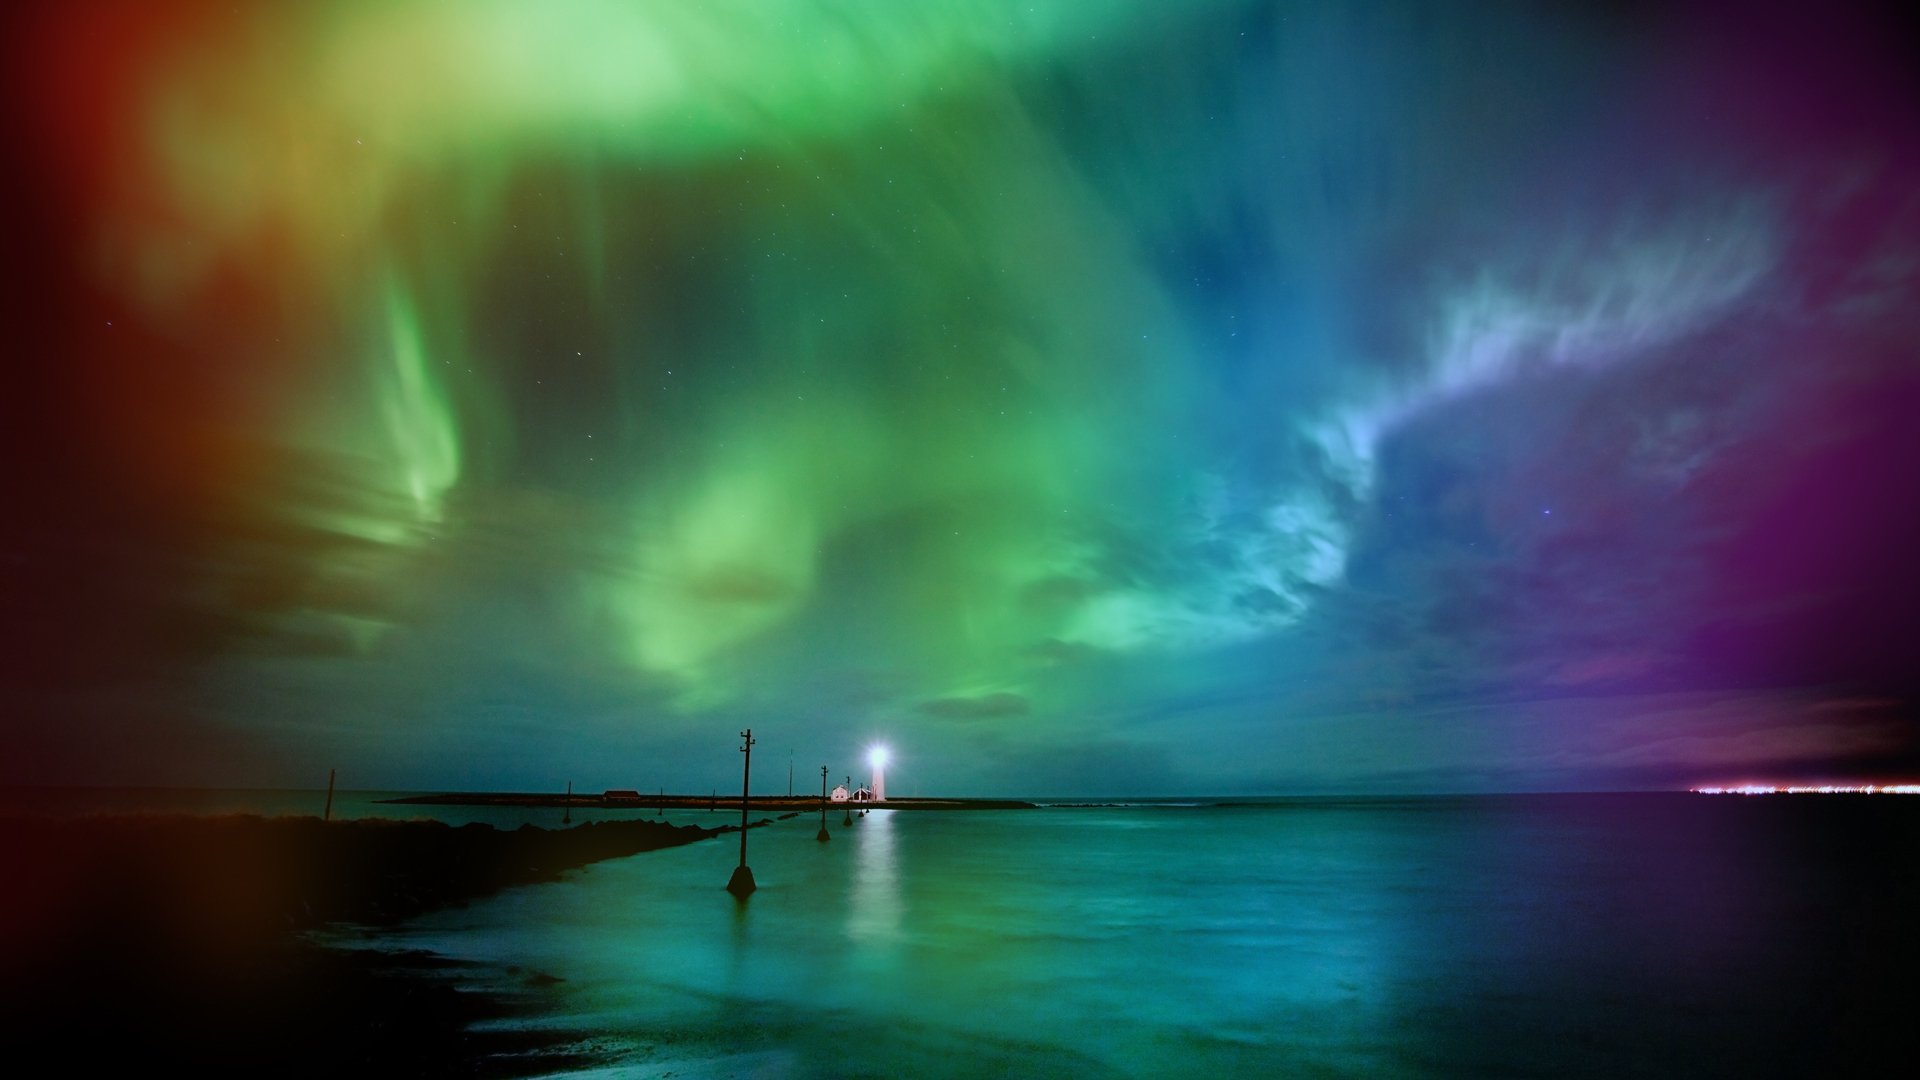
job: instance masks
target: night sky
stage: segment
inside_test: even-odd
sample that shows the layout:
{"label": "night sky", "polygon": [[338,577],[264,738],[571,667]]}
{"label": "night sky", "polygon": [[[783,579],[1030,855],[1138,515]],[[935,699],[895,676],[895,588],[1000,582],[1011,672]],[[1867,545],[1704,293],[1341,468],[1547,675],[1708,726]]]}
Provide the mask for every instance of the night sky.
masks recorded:
{"label": "night sky", "polygon": [[738,781],[737,730],[755,728],[761,791],[785,791],[784,766],[856,774],[865,744],[891,743],[890,794],[1130,794],[1612,789],[1760,779],[1906,780],[1920,775],[1920,40],[1880,9],[1840,4],[1382,4],[1042,0],[232,4],[70,2],[6,15],[8,334],[0,782],[273,786],[385,788],[723,790]]}

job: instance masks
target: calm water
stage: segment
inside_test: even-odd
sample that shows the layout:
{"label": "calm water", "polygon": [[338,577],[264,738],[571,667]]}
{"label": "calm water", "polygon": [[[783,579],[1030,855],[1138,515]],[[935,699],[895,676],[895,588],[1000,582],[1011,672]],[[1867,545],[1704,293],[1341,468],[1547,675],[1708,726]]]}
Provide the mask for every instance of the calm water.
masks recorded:
{"label": "calm water", "polygon": [[559,1020],[619,1056],[618,1075],[799,1077],[1777,1075],[1875,1063],[1902,1040],[1916,1000],[1905,979],[1915,957],[1920,799],[1820,797],[1754,799],[1646,795],[1275,801],[1249,807],[1123,807],[1001,812],[874,812],[817,844],[813,816],[752,831],[749,858],[762,888],[741,906],[722,890],[738,850],[733,837],[596,865],[559,884],[518,889],[375,939],[379,947],[421,947],[488,963],[508,985],[534,971],[553,975]]}

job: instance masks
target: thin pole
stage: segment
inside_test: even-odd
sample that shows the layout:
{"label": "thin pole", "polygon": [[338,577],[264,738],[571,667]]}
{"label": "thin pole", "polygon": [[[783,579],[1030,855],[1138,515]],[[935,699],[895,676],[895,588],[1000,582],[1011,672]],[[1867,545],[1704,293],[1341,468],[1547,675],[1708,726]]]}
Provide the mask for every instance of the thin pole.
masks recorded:
{"label": "thin pole", "polygon": [[570,816],[572,799],[572,784],[569,780],[567,784],[566,803],[566,808],[563,814],[563,824],[570,824],[571,820]]}
{"label": "thin pole", "polygon": [[329,783],[323,817],[323,821],[330,821],[331,807],[334,794],[336,769],[330,769],[329,774]]}
{"label": "thin pole", "polygon": [[741,815],[740,860],[739,866],[746,867],[747,838],[751,748],[757,742],[751,736],[751,728],[741,733],[744,743],[741,749],[745,757],[743,763],[743,789]]}
{"label": "thin pole", "polygon": [[827,785],[828,767],[822,764],[821,769],[822,781],[820,811],[820,826],[816,839],[823,842],[830,840],[826,824],[828,802]]}
{"label": "thin pole", "polygon": [[751,748],[755,743],[750,728],[740,733],[743,743],[741,750],[745,756],[743,763],[743,780],[740,837],[740,861],[727,886],[727,890],[743,899],[757,887],[746,860],[750,779]]}

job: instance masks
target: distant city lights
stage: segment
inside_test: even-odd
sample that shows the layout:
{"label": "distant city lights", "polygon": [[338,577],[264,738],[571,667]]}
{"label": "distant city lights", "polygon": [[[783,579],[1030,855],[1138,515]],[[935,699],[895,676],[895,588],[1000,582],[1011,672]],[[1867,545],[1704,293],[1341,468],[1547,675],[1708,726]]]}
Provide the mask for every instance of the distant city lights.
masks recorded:
{"label": "distant city lights", "polygon": [[1692,793],[1715,795],[1825,794],[1890,794],[1913,795],[1920,794],[1920,784],[1858,785],[1797,785],[1779,786],[1756,784],[1746,784],[1737,786],[1717,787],[1696,787],[1689,789]]}

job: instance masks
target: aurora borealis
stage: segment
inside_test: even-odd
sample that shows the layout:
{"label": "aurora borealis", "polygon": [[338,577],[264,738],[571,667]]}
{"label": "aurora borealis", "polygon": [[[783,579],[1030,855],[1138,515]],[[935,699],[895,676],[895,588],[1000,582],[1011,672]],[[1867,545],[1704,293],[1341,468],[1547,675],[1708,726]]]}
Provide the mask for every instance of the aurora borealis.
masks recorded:
{"label": "aurora borealis", "polygon": [[357,787],[726,789],[737,729],[754,726],[767,759],[851,771],[860,746],[887,737],[896,794],[1416,791],[1614,788],[1750,781],[1889,782],[1920,776],[1920,499],[1920,95],[1910,31],[1877,7],[944,0],[41,5],[8,15],[14,354],[6,406],[6,781],[310,786],[334,765]]}

